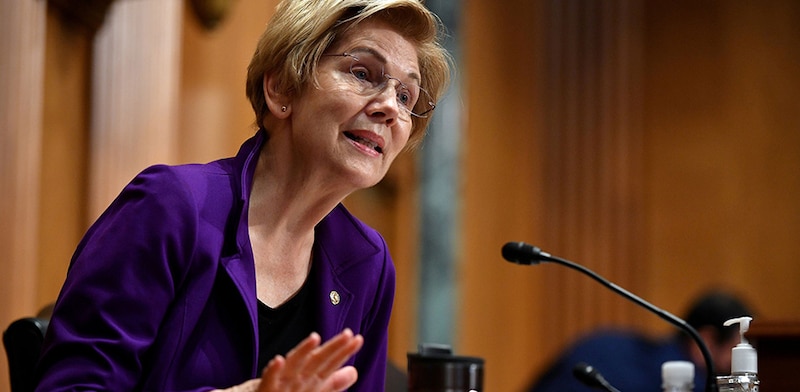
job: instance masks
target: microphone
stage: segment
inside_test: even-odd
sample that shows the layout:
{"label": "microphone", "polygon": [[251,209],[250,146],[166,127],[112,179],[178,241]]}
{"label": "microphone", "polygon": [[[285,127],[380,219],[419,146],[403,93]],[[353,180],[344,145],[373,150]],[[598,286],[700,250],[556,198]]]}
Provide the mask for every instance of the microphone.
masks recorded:
{"label": "microphone", "polygon": [[507,242],[502,249],[502,256],[508,261],[524,265],[538,264],[542,261],[547,261],[547,257],[551,257],[551,255],[543,251],[538,247],[521,242]]}
{"label": "microphone", "polygon": [[596,368],[583,362],[580,362],[574,366],[573,372],[574,376],[583,383],[588,386],[594,388],[602,389],[608,392],[621,392],[609,383],[599,372]]}
{"label": "microphone", "polygon": [[708,348],[696,330],[685,321],[670,313],[657,307],[619,286],[602,277],[598,274],[587,268],[571,261],[550,255],[539,248],[522,242],[508,242],[502,248],[502,255],[507,261],[524,265],[532,265],[544,262],[553,262],[578,271],[587,275],[604,286],[652,312],[690,335],[702,352],[707,371],[706,384],[706,392],[717,392],[713,361]]}

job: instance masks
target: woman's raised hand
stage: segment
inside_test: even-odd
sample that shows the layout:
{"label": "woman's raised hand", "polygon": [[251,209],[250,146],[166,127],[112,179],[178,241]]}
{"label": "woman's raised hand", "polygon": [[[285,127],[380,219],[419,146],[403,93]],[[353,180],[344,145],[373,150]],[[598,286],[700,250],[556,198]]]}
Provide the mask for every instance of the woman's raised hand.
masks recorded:
{"label": "woman's raised hand", "polygon": [[356,369],[352,366],[342,367],[345,362],[360,349],[363,344],[363,337],[359,335],[354,335],[350,329],[346,329],[322,345],[319,334],[313,333],[288,353],[285,358],[278,356],[271,360],[267,365],[262,376],[258,392],[297,391],[307,392],[318,391],[322,392],[341,391],[353,385],[358,377]]}
{"label": "woman's raised hand", "polygon": [[359,335],[354,335],[350,328],[345,330],[321,345],[321,338],[317,333],[313,333],[294,348],[285,357],[277,356],[270,361],[265,368],[261,379],[250,380],[244,383],[225,390],[229,392],[335,392],[342,391],[353,385],[357,381],[358,375],[356,369],[351,366],[342,367],[344,363],[363,346],[363,337]]}

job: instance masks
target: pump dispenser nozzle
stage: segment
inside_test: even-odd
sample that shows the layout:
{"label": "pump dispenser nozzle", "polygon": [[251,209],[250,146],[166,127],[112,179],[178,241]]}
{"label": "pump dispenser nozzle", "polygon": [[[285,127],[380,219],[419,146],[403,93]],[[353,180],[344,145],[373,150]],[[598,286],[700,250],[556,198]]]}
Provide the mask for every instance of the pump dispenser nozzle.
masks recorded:
{"label": "pump dispenser nozzle", "polygon": [[740,343],[732,349],[732,358],[731,369],[733,374],[742,373],[757,373],[757,355],[755,350],[747,341],[745,334],[749,329],[753,317],[744,316],[743,317],[735,318],[725,321],[723,325],[728,326],[739,323],[739,327]]}

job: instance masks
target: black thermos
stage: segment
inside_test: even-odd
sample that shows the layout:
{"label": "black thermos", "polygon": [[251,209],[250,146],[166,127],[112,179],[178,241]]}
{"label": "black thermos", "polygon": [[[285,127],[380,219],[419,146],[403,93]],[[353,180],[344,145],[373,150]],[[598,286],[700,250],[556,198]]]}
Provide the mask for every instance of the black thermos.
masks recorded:
{"label": "black thermos", "polygon": [[454,356],[451,349],[448,345],[428,344],[420,344],[418,353],[411,353],[407,354],[408,364],[408,392],[483,392],[483,380],[484,360],[479,357]]}

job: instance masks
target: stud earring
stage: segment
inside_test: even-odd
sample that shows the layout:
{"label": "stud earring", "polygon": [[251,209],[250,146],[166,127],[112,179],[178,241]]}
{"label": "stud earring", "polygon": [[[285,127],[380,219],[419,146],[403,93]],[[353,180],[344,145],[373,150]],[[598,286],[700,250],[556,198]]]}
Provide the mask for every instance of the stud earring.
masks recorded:
{"label": "stud earring", "polygon": [[281,109],[282,112],[286,112],[287,111],[287,107],[286,106],[282,106]]}

